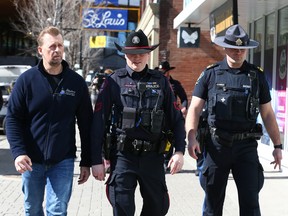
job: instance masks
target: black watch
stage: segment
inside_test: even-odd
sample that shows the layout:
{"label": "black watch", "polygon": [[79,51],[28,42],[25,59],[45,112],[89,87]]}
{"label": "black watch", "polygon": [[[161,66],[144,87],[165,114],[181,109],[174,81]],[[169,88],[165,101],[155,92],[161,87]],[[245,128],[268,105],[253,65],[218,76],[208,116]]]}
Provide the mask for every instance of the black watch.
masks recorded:
{"label": "black watch", "polygon": [[279,145],[274,145],[274,149],[277,149],[278,148],[282,150],[283,149],[283,145],[281,144],[277,144]]}

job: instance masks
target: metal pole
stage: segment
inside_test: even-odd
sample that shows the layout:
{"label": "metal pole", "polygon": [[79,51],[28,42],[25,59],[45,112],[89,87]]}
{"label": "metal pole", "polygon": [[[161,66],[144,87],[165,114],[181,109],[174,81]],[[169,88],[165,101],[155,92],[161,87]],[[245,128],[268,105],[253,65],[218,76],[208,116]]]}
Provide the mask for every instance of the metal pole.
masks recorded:
{"label": "metal pole", "polygon": [[83,67],[82,56],[82,45],[83,47],[82,41],[83,37],[82,39],[82,29],[80,32],[80,37],[79,52],[79,65],[80,69],[84,69],[81,67]]}

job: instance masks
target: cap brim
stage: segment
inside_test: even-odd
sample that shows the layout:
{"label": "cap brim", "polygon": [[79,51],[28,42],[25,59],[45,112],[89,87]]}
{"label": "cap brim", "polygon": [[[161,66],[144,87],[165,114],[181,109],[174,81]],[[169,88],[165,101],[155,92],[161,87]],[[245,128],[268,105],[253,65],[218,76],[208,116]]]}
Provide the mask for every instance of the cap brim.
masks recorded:
{"label": "cap brim", "polygon": [[259,43],[257,41],[250,39],[249,44],[244,46],[239,46],[228,44],[224,42],[225,38],[225,36],[218,36],[220,37],[216,37],[213,42],[214,43],[219,46],[226,48],[241,49],[248,49],[255,48],[259,46]]}
{"label": "cap brim", "polygon": [[160,44],[153,45],[146,48],[130,48],[122,47],[116,43],[114,42],[115,45],[118,50],[119,51],[125,54],[141,54],[148,53],[152,51],[158,47],[159,45]]}

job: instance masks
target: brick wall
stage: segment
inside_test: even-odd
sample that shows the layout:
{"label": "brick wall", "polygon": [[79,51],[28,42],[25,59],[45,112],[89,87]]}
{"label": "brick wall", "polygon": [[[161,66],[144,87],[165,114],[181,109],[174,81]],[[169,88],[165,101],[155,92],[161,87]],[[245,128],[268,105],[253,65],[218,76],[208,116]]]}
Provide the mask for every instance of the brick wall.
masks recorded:
{"label": "brick wall", "polygon": [[224,53],[221,47],[218,46],[211,43],[209,31],[201,31],[200,42],[199,48],[177,48],[177,30],[173,28],[173,19],[182,11],[182,7],[183,1],[175,0],[161,0],[160,3],[160,36],[159,57],[159,61],[163,61],[165,60],[169,61],[170,65],[177,68],[170,72],[170,75],[181,82],[188,96],[190,102],[192,92],[194,88],[195,83],[201,72],[209,65],[218,61],[222,60],[224,57]]}

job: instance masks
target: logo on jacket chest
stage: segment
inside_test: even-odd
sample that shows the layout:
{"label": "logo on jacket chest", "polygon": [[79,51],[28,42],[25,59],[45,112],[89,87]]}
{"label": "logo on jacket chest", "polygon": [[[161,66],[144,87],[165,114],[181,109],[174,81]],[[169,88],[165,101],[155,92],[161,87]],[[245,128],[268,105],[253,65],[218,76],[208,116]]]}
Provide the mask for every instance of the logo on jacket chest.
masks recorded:
{"label": "logo on jacket chest", "polygon": [[74,90],[66,89],[67,90],[62,89],[59,94],[62,95],[73,96],[74,97],[76,93]]}

